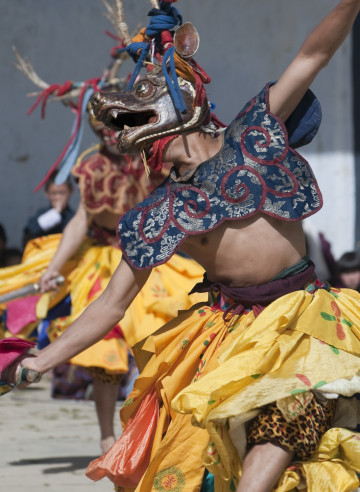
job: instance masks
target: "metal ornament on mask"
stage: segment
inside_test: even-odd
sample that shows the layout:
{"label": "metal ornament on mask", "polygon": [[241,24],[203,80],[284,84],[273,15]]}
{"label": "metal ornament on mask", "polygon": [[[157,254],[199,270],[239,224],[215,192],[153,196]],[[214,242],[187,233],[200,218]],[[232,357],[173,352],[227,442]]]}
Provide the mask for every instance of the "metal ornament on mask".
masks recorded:
{"label": "metal ornament on mask", "polygon": [[[209,113],[210,104],[205,97],[201,105],[196,104],[197,94],[195,76],[194,82],[177,75],[174,58],[175,52],[185,65],[197,51],[199,44],[199,36],[197,31],[191,23],[185,23],[177,29],[173,41],[174,45],[167,49],[162,60],[162,65],[152,65],[152,70],[135,82],[133,87],[131,79],[126,91],[111,94],[95,93],[91,101],[94,115],[117,133],[118,137],[118,149],[120,153],[136,153],[147,147],[155,141],[171,135],[178,134],[193,128],[200,127]],[[138,62],[146,60],[143,55],[150,53],[150,42],[146,49],[143,45]],[[189,64],[190,73],[200,68],[193,67]],[[134,72],[138,74],[138,65]],[[198,74],[199,78],[203,73]]]}

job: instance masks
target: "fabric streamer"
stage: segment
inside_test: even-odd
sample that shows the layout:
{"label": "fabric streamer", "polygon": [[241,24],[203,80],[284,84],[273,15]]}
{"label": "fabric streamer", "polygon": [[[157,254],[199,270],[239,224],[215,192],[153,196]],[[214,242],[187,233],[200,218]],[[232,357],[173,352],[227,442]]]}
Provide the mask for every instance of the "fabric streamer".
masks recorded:
{"label": "fabric streamer", "polygon": [[65,155],[59,165],[59,171],[55,179],[55,184],[58,185],[64,183],[70,174],[70,172],[76,161],[79,154],[79,151],[84,129],[84,122],[86,115],[87,106],[94,91],[94,86],[88,86],[85,91],[82,102],[80,111],[79,123],[77,118],[75,119],[72,130],[71,134],[75,134],[74,139],[71,144],[67,150]]}
{"label": "fabric streamer", "polygon": [[31,348],[35,347],[35,343],[33,342],[15,337],[10,337],[5,339],[0,340],[0,396],[5,394],[12,390],[15,386],[14,384],[10,384],[1,380],[1,376],[4,370],[12,364],[20,357],[24,354]]}
{"label": "fabric streamer", "polygon": [[[79,98],[79,107],[77,113],[76,118],[71,136],[67,144],[56,161],[51,167],[42,181],[34,190],[37,191],[46,183],[52,173],[56,170],[59,165],[64,166],[67,158],[71,159],[74,164],[79,151],[79,147],[81,140],[83,124],[82,124],[86,110],[86,108],[91,96],[95,89],[99,88],[100,78],[87,81],[82,88]],[[70,166],[66,166],[66,169],[71,169]],[[56,184],[62,184],[57,181]],[[62,182],[66,180],[65,178]]]}

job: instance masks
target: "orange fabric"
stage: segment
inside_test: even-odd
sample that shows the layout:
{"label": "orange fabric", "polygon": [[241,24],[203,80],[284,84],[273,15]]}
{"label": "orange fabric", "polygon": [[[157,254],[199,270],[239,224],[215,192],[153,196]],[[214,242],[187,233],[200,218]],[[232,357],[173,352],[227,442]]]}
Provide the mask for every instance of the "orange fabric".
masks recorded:
{"label": "orange fabric", "polygon": [[[153,353],[153,356],[135,383],[134,388],[121,410],[121,419],[125,433],[137,416],[143,400],[147,400],[155,387],[161,406],[160,417],[153,431],[154,437],[151,446],[151,462],[147,456],[142,465],[144,470],[141,481],[137,486],[133,485],[137,492],[156,492],[159,483],[181,483],[185,481],[191,490],[200,490],[204,467],[202,460],[202,452],[208,441],[208,435],[205,429],[195,428],[191,425],[191,416],[174,414],[171,410],[170,404],[176,394],[194,380],[194,376],[198,378],[215,364],[217,368],[217,359],[214,355],[221,343],[226,341],[228,327],[224,325],[222,317],[216,328],[204,314],[212,308],[199,304],[188,311],[182,311],[176,319],[170,322],[153,337],[148,338],[142,350]],[[117,484],[122,483],[123,477],[118,476],[122,471],[114,466],[110,459],[105,459],[106,455],[88,465],[92,475],[86,474],[90,478],[106,476]],[[192,450],[191,454],[184,456],[184,448]],[[132,477],[134,485],[138,483],[133,475]],[[144,425],[143,421],[139,424],[140,428]],[[127,450],[130,456],[132,450]],[[109,469],[104,473],[105,468]]]}
{"label": "orange fabric", "polygon": [[106,476],[116,484],[123,487],[135,487],[140,480],[149,464],[154,433],[155,433],[158,420],[159,410],[159,406],[155,390],[154,390],[143,399],[136,413],[129,421],[122,435],[106,454],[90,463],[85,474],[92,480],[97,481]]}
{"label": "orange fabric", "polygon": [[174,54],[174,58],[176,70],[176,73],[180,76],[189,81],[195,84],[196,80],[194,74],[194,72],[190,64],[183,59],[175,52]]}
{"label": "orange fabric", "polygon": [[144,42],[146,37],[145,33],[146,29],[146,27],[142,27],[144,28],[141,28],[137,35],[136,35],[131,39],[131,43],[138,42]]}

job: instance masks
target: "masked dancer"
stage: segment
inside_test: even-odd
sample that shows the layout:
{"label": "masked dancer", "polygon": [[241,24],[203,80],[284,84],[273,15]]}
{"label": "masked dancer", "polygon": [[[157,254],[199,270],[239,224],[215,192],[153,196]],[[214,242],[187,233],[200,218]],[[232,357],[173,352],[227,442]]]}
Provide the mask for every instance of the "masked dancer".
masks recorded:
{"label": "masked dancer", "polygon": [[[12,365],[4,376],[13,381],[26,381],[28,372],[43,373],[103,338],[124,314],[155,268],[168,261],[179,250],[194,257],[207,272],[195,291],[209,293],[209,301],[184,312],[141,345],[149,358],[121,412],[124,434],[105,455],[89,465],[87,475],[95,481],[107,475],[119,488],[144,492],[169,490],[190,491],[206,490],[248,492],[299,490],[354,490],[359,486],[360,448],[356,427],[360,342],[359,295],[356,291],[336,289],[314,277],[314,266],[307,257],[301,220],[321,210],[322,195],[308,162],[294,149],[311,141],[320,123],[320,105],[309,87],[347,37],[360,10],[360,0],[340,0],[307,37],[296,56],[275,83],[269,83],[241,109],[224,131],[214,116],[204,86],[210,79],[193,58],[199,41],[193,25],[185,23],[170,1],[164,1],[150,12],[151,20],[140,45],[135,46],[137,64],[126,91],[117,94],[97,93],[92,98],[93,111],[98,120],[119,133],[117,148],[121,154],[144,154],[150,167],[170,162],[174,165],[167,179],[144,200],[121,218],[117,229],[123,257],[104,292],[83,313],[60,338],[37,355]],[[148,72],[137,80],[142,64]],[[346,407],[346,419],[336,420]]]}

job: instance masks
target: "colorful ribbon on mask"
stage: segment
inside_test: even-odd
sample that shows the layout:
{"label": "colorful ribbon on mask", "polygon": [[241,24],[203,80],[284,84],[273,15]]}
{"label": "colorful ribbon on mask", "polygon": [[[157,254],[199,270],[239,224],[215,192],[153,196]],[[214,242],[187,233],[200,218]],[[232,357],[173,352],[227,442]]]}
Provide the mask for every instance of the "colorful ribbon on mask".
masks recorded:
{"label": "colorful ribbon on mask", "polygon": [[[176,26],[182,24],[182,17],[178,10],[170,5],[172,2],[161,1],[159,9],[152,8],[149,13],[150,21],[143,34],[151,38],[155,38],[160,35],[165,31],[173,30]],[[174,57],[175,51],[174,47],[170,46],[166,51],[163,57],[163,71],[175,108],[181,112],[184,112],[186,108],[177,79]],[[135,68],[125,90],[131,90],[136,79],[150,50],[151,42],[141,41],[137,41],[129,44],[126,48],[120,48],[118,52],[126,50],[133,59],[137,60]],[[166,64],[169,63],[171,75],[168,73]]]}
{"label": "colorful ribbon on mask", "polygon": [[[78,154],[82,136],[83,134],[83,122],[87,109],[87,105],[93,93],[101,87],[101,78],[97,78],[85,81],[81,89],[77,111],[70,138],[63,150],[56,161],[51,167],[44,178],[35,189],[36,192],[45,184],[53,172],[60,166],[59,174],[56,178],[56,184],[61,184],[66,180],[70,173],[71,168],[75,162]],[[47,99],[51,93],[47,92],[43,97],[39,96],[38,101],[32,107],[30,113],[35,107],[42,100],[44,110]]]}

